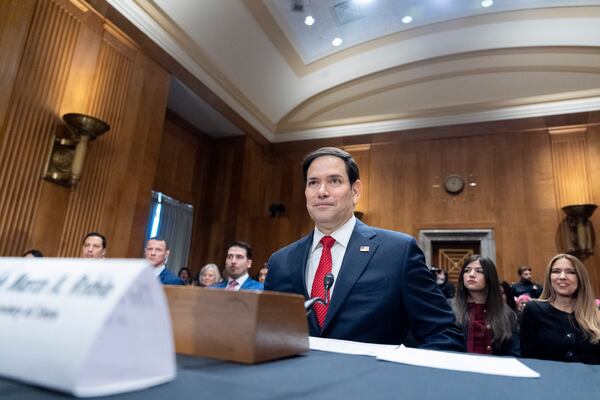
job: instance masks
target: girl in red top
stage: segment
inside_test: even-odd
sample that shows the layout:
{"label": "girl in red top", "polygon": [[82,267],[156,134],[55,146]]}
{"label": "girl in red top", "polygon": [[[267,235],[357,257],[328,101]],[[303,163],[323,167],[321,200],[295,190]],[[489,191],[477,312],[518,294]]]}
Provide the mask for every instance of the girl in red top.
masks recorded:
{"label": "girl in red top", "polygon": [[520,356],[520,347],[517,326],[517,316],[503,301],[500,289],[500,285],[495,264],[490,258],[475,255],[465,259],[460,274],[453,306],[458,323],[462,325],[467,342],[467,352],[485,354]]}

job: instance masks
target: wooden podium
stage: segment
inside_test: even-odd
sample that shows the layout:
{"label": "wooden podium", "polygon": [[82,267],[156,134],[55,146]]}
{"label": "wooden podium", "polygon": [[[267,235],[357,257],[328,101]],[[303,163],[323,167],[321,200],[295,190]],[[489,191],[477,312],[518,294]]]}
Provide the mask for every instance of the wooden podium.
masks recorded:
{"label": "wooden podium", "polygon": [[308,327],[304,307],[304,300],[303,296],[271,292],[245,291],[229,291],[218,289],[178,286],[164,286],[171,316],[177,353],[208,357],[250,364],[291,356],[308,351]]}

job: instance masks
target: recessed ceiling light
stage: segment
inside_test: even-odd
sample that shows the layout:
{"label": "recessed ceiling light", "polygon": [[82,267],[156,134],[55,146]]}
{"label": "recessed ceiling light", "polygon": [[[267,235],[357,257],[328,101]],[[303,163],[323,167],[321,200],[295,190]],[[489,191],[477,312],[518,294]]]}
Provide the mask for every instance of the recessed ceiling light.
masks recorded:
{"label": "recessed ceiling light", "polygon": [[335,46],[340,46],[343,42],[343,40],[341,38],[337,37],[332,40],[332,45]]}
{"label": "recessed ceiling light", "polygon": [[494,2],[493,0],[484,0],[481,2],[481,6],[486,8],[492,6]]}
{"label": "recessed ceiling light", "polygon": [[304,22],[307,26],[311,26],[315,23],[315,19],[310,15],[309,15],[305,18]]}
{"label": "recessed ceiling light", "polygon": [[402,18],[402,22],[406,24],[412,23],[413,19],[412,17],[407,15]]}

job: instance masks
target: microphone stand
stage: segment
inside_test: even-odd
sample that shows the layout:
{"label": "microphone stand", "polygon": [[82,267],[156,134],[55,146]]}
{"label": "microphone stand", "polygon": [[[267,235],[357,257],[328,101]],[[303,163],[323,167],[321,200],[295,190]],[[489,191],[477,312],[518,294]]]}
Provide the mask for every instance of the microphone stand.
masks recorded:
{"label": "microphone stand", "polygon": [[323,304],[327,306],[329,303],[329,293],[332,286],[334,282],[334,277],[332,273],[325,274],[324,281],[325,295],[325,299],[318,297],[310,298],[304,302],[304,306],[307,317],[312,312],[315,304],[319,303]]}

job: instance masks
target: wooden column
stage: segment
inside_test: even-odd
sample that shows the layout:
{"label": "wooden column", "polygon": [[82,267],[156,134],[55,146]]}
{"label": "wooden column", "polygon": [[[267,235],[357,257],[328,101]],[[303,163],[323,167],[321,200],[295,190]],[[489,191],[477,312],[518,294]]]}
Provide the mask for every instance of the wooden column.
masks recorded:
{"label": "wooden column", "polygon": [[588,162],[586,136],[587,127],[568,127],[548,128],[551,140],[551,146],[554,181],[557,203],[560,209],[567,205],[592,203],[592,189],[588,167]]}

